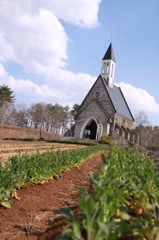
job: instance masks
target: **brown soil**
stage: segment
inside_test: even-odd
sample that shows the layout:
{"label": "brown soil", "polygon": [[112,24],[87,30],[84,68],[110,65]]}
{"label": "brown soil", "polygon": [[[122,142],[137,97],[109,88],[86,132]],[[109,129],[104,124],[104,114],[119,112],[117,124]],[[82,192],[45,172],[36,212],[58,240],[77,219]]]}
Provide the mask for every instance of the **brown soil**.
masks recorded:
{"label": "brown soil", "polygon": [[[43,185],[36,185],[32,186],[28,185],[27,188],[18,190],[18,196],[20,197],[20,201],[13,199],[13,207],[9,209],[0,208],[0,240],[9,240],[13,239],[20,240],[53,240],[57,235],[61,233],[65,226],[64,221],[58,211],[61,208],[68,207],[72,209],[77,209],[78,205],[79,193],[77,188],[81,186],[90,187],[89,178],[89,174],[91,171],[96,172],[97,167],[101,165],[101,161],[100,154],[99,154],[88,159],[82,164],[80,168],[74,167],[69,171],[64,173],[61,179],[57,180],[53,179]],[[107,152],[104,153],[107,155]]]}
{"label": "brown soil", "polygon": [[9,158],[20,153],[21,154],[25,154],[26,152],[30,154],[33,154],[37,152],[37,150],[41,153],[42,153],[50,149],[51,147],[55,151],[59,150],[57,149],[63,150],[72,149],[82,147],[81,145],[68,144],[54,143],[50,143],[43,141],[34,141],[32,142],[26,141],[0,140],[0,159],[3,161],[7,161],[8,159]]}

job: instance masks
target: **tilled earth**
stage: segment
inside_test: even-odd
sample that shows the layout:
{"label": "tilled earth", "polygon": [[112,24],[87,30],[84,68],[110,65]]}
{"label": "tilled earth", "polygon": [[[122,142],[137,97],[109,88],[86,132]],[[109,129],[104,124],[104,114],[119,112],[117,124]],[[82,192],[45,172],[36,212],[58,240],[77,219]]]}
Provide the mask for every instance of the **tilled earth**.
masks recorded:
{"label": "tilled earth", "polygon": [[43,141],[25,141],[1,140],[0,143],[0,159],[3,161],[7,161],[10,157],[15,155],[28,153],[29,154],[33,154],[37,152],[37,150],[41,153],[42,153],[52,148],[53,151],[62,150],[74,149],[75,148],[84,147],[80,145],[69,144],[55,143],[50,143]]}
{"label": "tilled earth", "polygon": [[[61,208],[67,207],[72,209],[76,212],[78,212],[78,202],[79,196],[78,187],[84,186],[89,189],[90,188],[89,177],[90,172],[96,172],[96,170],[102,163],[100,156],[100,154],[90,158],[83,163],[80,168],[74,167],[69,171],[64,173],[61,179],[53,179],[43,185],[33,185],[35,186],[28,185],[23,189],[18,190],[18,197],[20,197],[20,201],[13,199],[13,207],[10,209],[6,209],[0,206],[0,240],[9,240],[13,239],[20,240],[52,240],[56,238],[56,236],[60,234],[65,227],[65,221],[58,211]],[[148,151],[147,153],[155,162],[159,168],[159,152]],[[24,149],[23,141],[17,145],[13,146],[13,141],[9,149],[13,149],[14,153],[18,152],[20,148]],[[33,142],[31,145],[29,143],[25,145],[25,151],[32,147],[36,151],[37,149]],[[0,148],[2,155],[2,151],[8,150],[5,144]],[[64,149],[66,148],[66,145],[60,145],[59,147],[57,143],[57,148]],[[43,146],[40,144],[44,144],[47,150],[45,143],[40,143],[39,147]],[[106,157],[109,151],[105,151]],[[49,143],[49,148],[51,146]]]}
{"label": "tilled earth", "polygon": [[[64,220],[61,216],[58,211],[61,208],[68,207],[75,210],[78,209],[78,204],[79,194],[78,187],[84,186],[82,187],[90,188],[89,175],[90,172],[96,172],[98,167],[102,164],[100,153],[88,159],[82,164],[80,168],[75,167],[68,171],[63,174],[61,178],[57,180],[53,179],[46,183],[42,185],[33,185],[35,186],[28,185],[26,188],[18,190],[18,197],[20,197],[20,201],[13,199],[13,207],[9,209],[0,208],[0,240],[9,240],[13,239],[20,240],[53,240],[59,234],[60,234],[65,227]],[[105,151],[105,155],[107,155],[108,151]]]}

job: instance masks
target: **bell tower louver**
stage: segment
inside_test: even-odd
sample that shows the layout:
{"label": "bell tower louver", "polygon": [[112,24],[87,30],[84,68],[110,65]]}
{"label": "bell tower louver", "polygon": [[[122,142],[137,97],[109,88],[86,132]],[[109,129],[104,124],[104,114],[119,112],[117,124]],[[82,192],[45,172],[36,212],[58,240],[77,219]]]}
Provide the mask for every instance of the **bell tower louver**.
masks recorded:
{"label": "bell tower louver", "polygon": [[114,78],[115,69],[116,61],[115,63],[115,58],[113,50],[112,44],[110,44],[102,60],[102,64],[101,73],[102,77],[105,78],[107,83],[110,88],[113,88]]}

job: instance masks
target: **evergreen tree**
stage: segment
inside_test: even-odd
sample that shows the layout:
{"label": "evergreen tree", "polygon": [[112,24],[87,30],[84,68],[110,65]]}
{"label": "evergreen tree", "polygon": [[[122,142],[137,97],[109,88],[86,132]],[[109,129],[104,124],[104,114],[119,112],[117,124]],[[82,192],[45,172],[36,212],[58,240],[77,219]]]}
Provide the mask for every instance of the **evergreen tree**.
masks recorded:
{"label": "evergreen tree", "polygon": [[0,86],[0,115],[1,131],[0,137],[1,139],[3,138],[2,134],[3,130],[3,126],[5,119],[6,112],[8,107],[14,102],[15,98],[13,94],[13,92],[8,86],[4,85],[2,86]]}

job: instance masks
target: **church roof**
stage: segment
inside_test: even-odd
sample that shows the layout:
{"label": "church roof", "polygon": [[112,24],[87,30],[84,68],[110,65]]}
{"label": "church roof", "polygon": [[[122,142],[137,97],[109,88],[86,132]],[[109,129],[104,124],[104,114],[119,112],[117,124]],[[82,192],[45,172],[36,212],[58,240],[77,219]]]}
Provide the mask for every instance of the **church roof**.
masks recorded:
{"label": "church roof", "polygon": [[[110,88],[108,85],[107,80],[100,75],[99,76],[90,90],[87,94],[85,98],[81,104],[78,110],[78,114],[76,115],[81,114],[79,113],[85,109],[81,109],[81,106],[84,104],[85,100],[90,92],[92,91],[92,89],[98,80],[101,79],[104,85],[106,92],[107,93],[109,97],[113,107],[114,107],[115,112],[133,121],[135,121],[134,120],[133,116],[131,112],[124,96],[121,89],[115,85],[113,83],[113,88]],[[105,105],[101,102],[100,101],[96,101],[96,103],[98,103],[104,112],[107,116],[111,117],[106,111]],[[90,102],[88,102],[87,106]]]}
{"label": "church roof", "polygon": [[102,60],[114,60],[112,61],[116,62],[115,59],[115,58],[114,54],[113,49],[111,42]]}
{"label": "church roof", "polygon": [[108,87],[106,80],[101,76],[102,79],[106,88],[108,94],[116,111],[116,112],[125,117],[134,121],[134,119],[128,105],[122,92],[120,88],[121,87],[118,87],[114,85],[113,84],[113,88]]}

